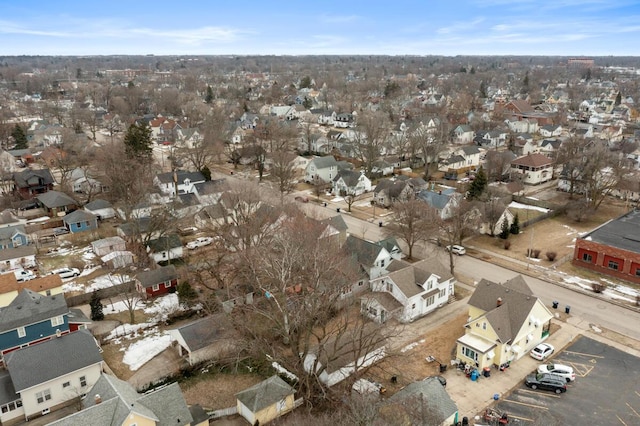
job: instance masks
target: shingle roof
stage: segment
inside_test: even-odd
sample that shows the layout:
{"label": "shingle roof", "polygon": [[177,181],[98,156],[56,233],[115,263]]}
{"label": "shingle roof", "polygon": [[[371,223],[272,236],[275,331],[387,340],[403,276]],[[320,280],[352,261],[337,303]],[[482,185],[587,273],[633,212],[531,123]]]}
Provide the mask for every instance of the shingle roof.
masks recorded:
{"label": "shingle roof", "polygon": [[166,251],[166,250],[175,248],[182,247],[182,242],[177,234],[168,234],[170,235],[161,236],[155,239],[148,241],[147,245],[151,250],[151,251],[156,253]]}
{"label": "shingle roof", "polygon": [[424,201],[429,205],[439,210],[444,209],[451,199],[451,195],[446,194],[442,194],[435,192],[427,190],[419,191],[416,197]]}
{"label": "shingle roof", "polygon": [[187,324],[176,329],[180,334],[188,347],[186,348],[191,352],[201,349],[219,340],[230,336],[229,332],[232,328],[225,314],[221,314],[204,318]]}
{"label": "shingle roof", "polygon": [[19,399],[12,382],[8,371],[2,371],[0,374],[0,405],[3,405],[9,402]]}
{"label": "shingle roof", "polygon": [[346,232],[348,228],[348,227],[342,216],[343,215],[338,215],[325,219],[319,222],[331,226],[340,232]]}
{"label": "shingle roof", "polygon": [[178,275],[176,269],[174,265],[169,265],[151,270],[142,272],[137,275],[137,279],[143,287],[147,288],[162,282],[171,281],[169,280],[177,279]]}
{"label": "shingle roof", "polygon": [[369,267],[373,266],[375,261],[379,255],[381,251],[385,249],[375,243],[350,235],[349,234],[344,244],[343,249],[362,265]]}
{"label": "shingle roof", "polygon": [[86,221],[92,221],[97,219],[97,216],[91,213],[84,210],[76,210],[66,215],[62,218],[65,223],[70,224]]}
{"label": "shingle roof", "polygon": [[[179,184],[183,183],[187,178],[192,182],[201,182],[205,181],[204,175],[200,172],[193,172],[182,170],[177,170],[176,173],[177,181]],[[156,175],[156,176],[161,183],[174,183],[174,172],[167,172]]]}
{"label": "shingle roof", "polygon": [[628,213],[609,221],[587,234],[581,237],[582,240],[592,241],[609,246],[637,253],[640,252],[640,210],[633,210]]}
{"label": "shingle roof", "polygon": [[54,317],[66,314],[68,310],[66,302],[62,294],[49,296],[45,296],[28,289],[23,289],[13,300],[8,306],[0,309],[0,332],[4,332],[22,326],[47,320]]}
{"label": "shingle roof", "polygon": [[408,297],[412,297],[424,292],[425,290],[422,286],[429,278],[432,274],[441,278],[437,282],[442,282],[453,277],[444,265],[434,258],[430,258],[411,264],[404,262],[392,261],[389,267],[389,273],[388,278],[393,281],[403,294]]}
{"label": "shingle roof", "polygon": [[13,236],[19,233],[26,235],[25,225],[19,224],[21,225],[16,225],[0,228],[0,242],[9,242]]}
{"label": "shingle roof", "polygon": [[36,252],[36,248],[32,244],[27,246],[19,246],[19,247],[0,250],[0,261],[3,261],[11,259],[15,259],[23,257],[31,256],[35,256]]}
{"label": "shingle roof", "polygon": [[542,154],[536,153],[532,153],[525,156],[517,158],[510,163],[513,165],[519,165],[533,167],[538,167],[552,164],[553,160],[549,158]]}
{"label": "shingle roof", "polygon": [[430,412],[435,411],[438,415],[439,419],[431,419],[430,424],[440,424],[457,412],[458,408],[445,389],[441,384],[437,377],[429,377],[421,381],[412,383],[408,385],[389,398],[388,402],[392,403],[391,407],[393,407],[393,403],[407,402],[413,406],[416,404],[415,398],[421,398],[429,407]]}
{"label": "shingle roof", "polygon": [[336,182],[342,179],[345,184],[348,188],[352,188],[357,186],[359,179],[362,174],[359,172],[348,170],[340,170],[337,174],[333,180]]}
{"label": "shingle roof", "polygon": [[318,170],[331,167],[336,167],[338,166],[338,162],[336,160],[333,156],[329,155],[329,156],[318,157],[314,157],[311,161],[315,166]]}
{"label": "shingle roof", "polygon": [[88,330],[78,330],[78,331],[34,345],[11,352],[5,355],[6,364],[16,391],[20,392],[34,386],[70,373],[97,363],[102,362],[102,357],[95,339]]}
{"label": "shingle roof", "polygon": [[522,277],[520,276],[501,284],[496,283],[483,279],[478,283],[474,292],[469,300],[468,304],[485,312],[485,316],[503,344],[512,340],[520,329],[537,300]]}
{"label": "shingle roof", "polygon": [[75,200],[64,193],[57,191],[53,190],[40,194],[36,197],[45,207],[50,208],[55,208],[67,206],[72,205],[76,205],[77,203]]}
{"label": "shingle roof", "polygon": [[25,188],[29,186],[27,182],[29,179],[35,176],[41,179],[45,185],[49,185],[54,183],[54,180],[49,169],[38,169],[32,170],[31,169],[18,172],[14,173],[13,177],[15,182],[18,187]]}
{"label": "shingle roof", "polygon": [[59,287],[63,285],[60,275],[56,274],[51,274],[40,277],[28,281],[20,282],[18,287],[20,290],[24,289],[28,289],[35,292],[42,292]]}
{"label": "shingle roof", "polygon": [[240,392],[235,395],[237,399],[254,413],[272,405],[285,398],[285,397],[294,393],[294,389],[278,376],[275,375],[251,387]]}
{"label": "shingle roof", "polygon": [[106,200],[98,199],[85,204],[84,208],[88,210],[96,210],[110,208],[112,207],[112,204]]}

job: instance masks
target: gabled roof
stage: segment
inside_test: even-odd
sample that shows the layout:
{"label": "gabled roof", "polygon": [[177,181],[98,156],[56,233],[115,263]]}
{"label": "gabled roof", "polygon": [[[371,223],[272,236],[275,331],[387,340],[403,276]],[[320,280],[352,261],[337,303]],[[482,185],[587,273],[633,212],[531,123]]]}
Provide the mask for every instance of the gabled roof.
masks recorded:
{"label": "gabled roof", "polygon": [[5,361],[16,391],[19,392],[37,385],[103,361],[97,342],[88,330],[80,330],[5,354]]}
{"label": "gabled roof", "polygon": [[372,267],[380,253],[387,252],[385,248],[375,243],[350,235],[349,234],[342,249],[359,263],[367,267]]}
{"label": "gabled roof", "polygon": [[394,199],[398,198],[405,189],[409,184],[409,180],[399,181],[393,181],[389,179],[384,179],[379,181],[374,190],[374,193],[377,194],[383,191],[387,193],[390,198]]}
{"label": "gabled roof", "polygon": [[320,221],[320,223],[325,224],[331,226],[337,230],[339,232],[346,232],[348,228],[348,227],[342,216],[343,215],[337,215],[329,218],[324,219]]}
{"label": "gabled roof", "polygon": [[318,170],[327,168],[332,167],[336,167],[338,166],[338,162],[336,160],[333,156],[329,155],[329,156],[318,157],[314,157],[311,161],[315,166]]}
{"label": "gabled roof", "polygon": [[117,236],[109,237],[93,241],[91,244],[93,249],[98,249],[120,245],[126,244],[125,240]]}
{"label": "gabled roof", "polygon": [[[182,170],[178,170],[175,172],[178,184],[182,184],[185,180],[189,179],[192,183],[199,182],[204,182],[206,177],[200,172],[193,172]],[[174,172],[167,172],[156,175],[156,176],[161,183],[165,184],[174,182]]]}
{"label": "gabled roof", "polygon": [[362,173],[354,171],[348,170],[339,170],[334,179],[332,181],[337,182],[342,179],[346,186],[350,188],[357,186],[359,180],[362,175]]}
{"label": "gabled roof", "polygon": [[170,234],[168,235],[164,235],[152,240],[148,241],[147,246],[153,253],[158,253],[172,249],[182,247],[182,242],[177,234]]}
{"label": "gabled roof", "polygon": [[255,413],[276,403],[288,396],[294,394],[294,389],[278,376],[275,375],[251,387],[240,392],[235,395],[237,399],[254,413]]}
{"label": "gabled roof", "polygon": [[85,221],[92,221],[97,220],[97,216],[91,213],[84,210],[76,210],[66,215],[62,218],[64,222],[68,224],[72,224]]}
{"label": "gabled roof", "polygon": [[0,242],[7,241],[9,240],[18,233],[26,235],[25,225],[19,224],[21,225],[16,225],[5,227],[0,228]]}
{"label": "gabled roof", "polygon": [[[439,262],[436,258],[430,258],[411,264],[407,262],[395,260],[391,262],[388,268],[389,273],[388,278],[393,281],[406,297],[412,297],[425,292],[425,289],[421,286],[433,275],[439,277],[438,282],[441,283],[453,277],[446,267]],[[437,292],[437,288],[433,289]]]}
{"label": "gabled roof", "polygon": [[45,185],[49,185],[54,183],[54,180],[49,169],[45,168],[45,169],[26,170],[19,172],[13,174],[15,184],[20,188],[24,188],[28,187],[28,180],[35,176],[41,179]]}
{"label": "gabled roof", "polygon": [[470,146],[464,146],[460,148],[464,153],[464,154],[468,156],[469,155],[479,154],[480,152],[480,150],[478,146],[472,145],[468,145]]}
{"label": "gabled roof", "polygon": [[[518,276],[502,284],[496,283],[483,279],[478,283],[474,292],[469,300],[468,304],[485,312],[484,316],[491,325],[502,343],[508,343],[514,338],[528,317],[531,310],[538,300],[532,293],[522,276]],[[471,318],[472,323],[477,318]]]}
{"label": "gabled roof", "polygon": [[45,321],[51,318],[68,313],[68,308],[65,300],[62,294],[47,296],[42,295],[34,291],[27,289],[23,289],[13,300],[8,306],[0,309],[0,332],[4,332],[25,325]]}
{"label": "gabled roof", "polygon": [[0,250],[0,261],[2,261],[24,257],[31,256],[35,256],[36,252],[36,248],[32,244],[27,246],[20,246],[15,248],[11,248]]}
{"label": "gabled roof", "polygon": [[72,205],[77,205],[77,202],[72,198],[64,193],[57,191],[52,190],[38,195],[36,198],[46,207],[51,209],[61,207]]}
{"label": "gabled roof", "polygon": [[174,265],[168,265],[160,268],[147,271],[141,272],[137,275],[137,279],[144,288],[147,288],[160,283],[170,281],[178,278],[178,274]]}
{"label": "gabled roof", "polygon": [[[138,394],[130,384],[111,375],[103,374],[94,385],[83,401],[83,410],[49,424],[59,426],[117,426],[122,425],[130,415],[135,414],[146,418],[158,425],[188,425],[194,420],[187,406],[181,391],[177,383],[173,383],[144,394]],[[100,402],[95,402],[98,397]]]}
{"label": "gabled roof", "polygon": [[18,283],[19,290],[26,289],[36,292],[42,292],[59,287],[63,285],[60,275],[56,274],[51,274],[36,278],[31,280]]}
{"label": "gabled roof", "polygon": [[440,193],[428,190],[419,191],[416,197],[424,201],[429,205],[434,208],[440,210],[444,209],[451,199],[452,195],[450,194]]}
{"label": "gabled roof", "polygon": [[[430,413],[437,414],[438,418],[430,418],[430,424],[441,424],[446,420],[457,412],[458,408],[447,392],[445,387],[441,384],[437,377],[428,377],[420,381],[411,383],[389,398],[389,409],[396,413],[401,419],[403,411],[401,407],[397,407],[397,404],[408,403],[413,409],[417,403],[424,403],[428,405]],[[418,402],[415,398],[419,398]]]}
{"label": "gabled roof", "polygon": [[225,314],[219,314],[194,321],[175,329],[175,332],[180,334],[186,345],[189,352],[196,351],[212,344],[222,339],[227,339],[231,338],[232,333],[228,333],[233,329]]}
{"label": "gabled roof", "polygon": [[112,208],[112,204],[109,202],[105,200],[99,199],[92,201],[84,205],[85,210],[91,210],[93,211],[103,209]]}

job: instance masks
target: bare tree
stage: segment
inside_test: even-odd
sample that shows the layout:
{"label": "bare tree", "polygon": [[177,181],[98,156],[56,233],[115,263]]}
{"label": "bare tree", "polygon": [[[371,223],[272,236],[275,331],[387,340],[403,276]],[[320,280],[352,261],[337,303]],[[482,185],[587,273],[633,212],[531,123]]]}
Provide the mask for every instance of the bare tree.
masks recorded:
{"label": "bare tree", "polygon": [[395,202],[392,207],[394,213],[392,221],[387,225],[386,230],[387,233],[400,239],[406,243],[408,247],[408,259],[413,259],[413,249],[417,243],[425,241],[434,234],[438,227],[436,219],[437,215],[434,209],[430,208],[424,201],[416,199],[409,199],[411,200]]}
{"label": "bare tree", "polygon": [[[451,210],[450,217],[446,219],[442,219],[438,220],[440,232],[444,237],[445,245],[450,246],[457,244],[462,244],[463,239],[471,235],[477,231],[481,217],[481,214],[474,204],[460,198],[455,207]],[[453,250],[449,250],[450,272],[454,274],[454,255]]]}
{"label": "bare tree", "polygon": [[387,116],[378,112],[364,112],[358,115],[356,131],[354,133],[353,144],[356,157],[361,161],[366,175],[370,176],[375,162],[380,158],[387,142],[390,128]]}
{"label": "bare tree", "polygon": [[622,176],[624,169],[618,155],[612,152],[605,146],[600,144],[596,144],[589,149],[586,156],[586,161],[583,168],[583,173],[587,200],[592,208],[596,210],[607,197],[611,193]]}
{"label": "bare tree", "polygon": [[220,108],[213,108],[205,118],[202,127],[202,134],[200,139],[194,140],[191,144],[178,146],[175,151],[177,157],[189,163],[196,170],[201,171],[215,160],[220,158],[226,144],[230,139],[229,128],[225,112]]}
{"label": "bare tree", "polygon": [[142,300],[140,294],[137,290],[135,281],[131,280],[128,276],[120,274],[110,274],[109,279],[114,286],[119,286],[122,290],[118,295],[125,308],[129,315],[129,324],[135,324],[135,311],[142,306]]}

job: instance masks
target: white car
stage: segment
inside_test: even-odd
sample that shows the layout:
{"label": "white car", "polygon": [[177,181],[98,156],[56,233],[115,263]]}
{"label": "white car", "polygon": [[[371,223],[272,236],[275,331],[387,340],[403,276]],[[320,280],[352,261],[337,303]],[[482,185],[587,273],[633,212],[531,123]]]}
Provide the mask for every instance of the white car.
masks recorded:
{"label": "white car", "polygon": [[466,254],[466,249],[462,246],[458,245],[455,245],[451,246],[446,246],[446,249],[459,256]]}
{"label": "white car", "polygon": [[201,247],[203,247],[212,244],[214,238],[210,237],[200,237],[195,240],[188,243],[187,242],[186,248],[192,250]]}
{"label": "white car", "polygon": [[76,277],[80,275],[80,270],[76,268],[64,267],[62,268],[56,269],[52,271],[51,270],[51,274],[56,274],[60,276],[60,277],[64,279],[69,278]]}
{"label": "white car", "polygon": [[19,270],[14,270],[13,272],[17,281],[20,282],[29,281],[36,278],[36,276],[32,271],[28,270],[21,269]]}
{"label": "white car", "polygon": [[541,343],[533,348],[530,353],[531,357],[537,360],[542,361],[546,359],[554,353],[555,349],[553,346],[547,343]]}
{"label": "white car", "polygon": [[560,376],[566,380],[567,382],[574,381],[576,376],[572,367],[566,365],[560,364],[549,363],[540,365],[537,369],[538,373],[547,373],[555,375]]}

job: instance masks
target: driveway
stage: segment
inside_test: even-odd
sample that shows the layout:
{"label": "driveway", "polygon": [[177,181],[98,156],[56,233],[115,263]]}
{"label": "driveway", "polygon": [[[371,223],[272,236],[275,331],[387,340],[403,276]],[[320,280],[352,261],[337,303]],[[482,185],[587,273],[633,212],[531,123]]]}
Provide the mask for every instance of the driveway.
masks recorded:
{"label": "driveway", "polygon": [[565,349],[555,355],[552,361],[573,366],[577,379],[570,383],[566,393],[558,395],[548,391],[532,390],[522,384],[500,400],[496,406],[500,411],[509,413],[510,417],[517,419],[519,424],[534,425],[551,425],[586,424],[595,426],[640,424],[640,396],[637,377],[640,372],[640,360],[635,356],[598,341],[582,336]]}

